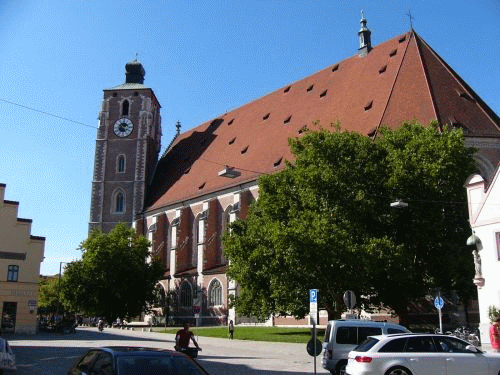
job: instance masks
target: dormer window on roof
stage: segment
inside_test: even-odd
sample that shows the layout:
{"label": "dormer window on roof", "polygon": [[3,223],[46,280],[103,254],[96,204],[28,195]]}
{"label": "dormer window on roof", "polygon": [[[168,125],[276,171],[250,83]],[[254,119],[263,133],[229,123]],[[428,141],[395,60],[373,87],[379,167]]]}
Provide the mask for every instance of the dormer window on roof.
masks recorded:
{"label": "dormer window on roof", "polygon": [[292,117],[292,115],[291,115],[284,120],[284,124],[286,124],[290,122]]}
{"label": "dormer window on roof", "polygon": [[307,88],[307,92],[309,92],[313,90],[314,84],[312,84]]}
{"label": "dormer window on roof", "polygon": [[188,167],[184,172],[184,174],[188,174],[190,172],[191,168],[192,167]]}
{"label": "dormer window on roof", "polygon": [[246,153],[249,147],[248,145],[246,146],[241,150],[241,154],[242,154]]}
{"label": "dormer window on roof", "polygon": [[199,188],[200,190],[204,188],[206,184],[205,180],[204,182],[203,182],[198,186],[198,190]]}
{"label": "dormer window on roof", "polygon": [[307,129],[307,125],[303,125],[298,131],[298,134],[300,134],[304,133]]}
{"label": "dormer window on roof", "polygon": [[263,120],[267,120],[270,116],[270,113],[267,113],[263,118]]}
{"label": "dormer window on roof", "polygon": [[397,49],[395,49],[391,51],[389,55],[390,57],[394,57],[397,53]]}
{"label": "dormer window on roof", "polygon": [[371,101],[369,101],[366,105],[365,103],[364,110],[366,111],[370,110],[372,108],[373,104],[373,100]]}
{"label": "dormer window on roof", "polygon": [[327,89],[325,90],[320,94],[320,98],[325,97],[327,94],[328,89],[327,91]]}
{"label": "dormer window on roof", "polygon": [[338,70],[339,66],[339,64],[337,64],[333,66],[331,71],[334,72],[336,72]]}
{"label": "dormer window on roof", "polygon": [[234,121],[234,118],[232,118],[228,123],[228,125],[232,125]]}
{"label": "dormer window on roof", "polygon": [[403,43],[406,39],[406,35],[404,35],[399,39],[399,43]]}
{"label": "dormer window on roof", "polygon": [[279,157],[273,164],[274,167],[276,167],[280,165],[282,161],[283,157]]}
{"label": "dormer window on roof", "polygon": [[379,69],[379,74],[381,74],[385,73],[387,69],[387,65],[385,65]]}
{"label": "dormer window on roof", "polygon": [[292,86],[289,86],[284,89],[284,93],[288,93],[290,91],[291,87]]}
{"label": "dormer window on roof", "polygon": [[231,140],[229,140],[228,144],[230,144],[230,145],[234,143],[236,139],[236,137],[232,138]]}
{"label": "dormer window on roof", "polygon": [[460,90],[456,90],[459,96],[464,99],[471,101],[471,102],[475,102],[474,98],[467,93],[467,92]]}

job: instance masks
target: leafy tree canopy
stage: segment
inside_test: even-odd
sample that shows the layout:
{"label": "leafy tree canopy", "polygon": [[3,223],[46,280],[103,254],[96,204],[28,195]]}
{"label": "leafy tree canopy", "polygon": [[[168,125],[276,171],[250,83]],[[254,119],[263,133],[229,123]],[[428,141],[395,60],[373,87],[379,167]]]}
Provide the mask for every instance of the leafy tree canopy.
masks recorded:
{"label": "leafy tree canopy", "polygon": [[[333,129],[308,132],[304,137],[288,141],[296,161],[279,173],[262,176],[259,181],[259,198],[251,207],[247,219],[234,222],[224,240],[224,251],[229,260],[228,275],[239,284],[239,292],[234,302],[239,313],[267,317],[271,314],[289,313],[302,318],[309,310],[308,289],[319,288],[319,305],[327,309],[331,316],[338,317],[343,310],[342,295],[347,290],[354,290],[364,307],[382,304],[391,308],[404,319],[408,301],[425,294],[431,288],[440,287],[444,290],[458,290],[465,299],[472,291],[473,265],[471,255],[465,244],[470,231],[468,223],[466,197],[463,183],[475,169],[472,157],[473,151],[465,147],[461,130],[442,129],[435,122],[426,127],[412,122],[403,124],[398,130],[382,129],[377,141],[353,132],[343,131],[336,124]],[[403,199],[410,205],[405,209],[393,209],[389,204],[397,199]]]}
{"label": "leafy tree canopy", "polygon": [[150,260],[148,247],[150,242],[143,236],[138,236],[134,229],[129,228],[124,224],[118,224],[110,233],[104,233],[98,230],[94,230],[86,241],[81,244],[80,248],[83,252],[82,259],[71,263],[66,266],[61,285],[63,300],[74,310],[89,316],[102,316],[110,323],[117,318],[127,318],[139,315],[154,298],[154,290],[156,282],[163,276],[163,268],[157,259]]}
{"label": "leafy tree canopy", "polygon": [[39,285],[38,313],[45,314],[55,313],[62,308],[61,307],[59,301],[59,278],[49,278],[40,280]]}

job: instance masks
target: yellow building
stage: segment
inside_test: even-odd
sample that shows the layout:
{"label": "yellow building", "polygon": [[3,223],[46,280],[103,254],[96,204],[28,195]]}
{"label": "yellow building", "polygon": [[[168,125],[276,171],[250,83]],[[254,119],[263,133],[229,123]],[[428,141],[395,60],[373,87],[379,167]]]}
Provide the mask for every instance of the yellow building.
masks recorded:
{"label": "yellow building", "polygon": [[31,236],[31,219],[18,218],[18,202],[4,199],[6,185],[0,183],[0,300],[1,332],[8,332],[32,334],[36,334],[36,310],[39,289],[38,284],[40,269],[40,264],[43,260],[44,256],[45,237]]}

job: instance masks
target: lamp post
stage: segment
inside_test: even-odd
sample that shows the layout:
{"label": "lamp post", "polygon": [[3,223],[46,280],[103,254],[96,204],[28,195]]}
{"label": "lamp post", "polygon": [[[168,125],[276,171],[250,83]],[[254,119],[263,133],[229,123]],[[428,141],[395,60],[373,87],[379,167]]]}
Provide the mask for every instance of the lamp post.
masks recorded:
{"label": "lamp post", "polygon": [[57,314],[60,315],[61,301],[61,280],[62,268],[62,264],[68,264],[72,262],[65,262],[61,261],[60,263],[58,279],[58,293],[57,291],[58,299],[58,305]]}

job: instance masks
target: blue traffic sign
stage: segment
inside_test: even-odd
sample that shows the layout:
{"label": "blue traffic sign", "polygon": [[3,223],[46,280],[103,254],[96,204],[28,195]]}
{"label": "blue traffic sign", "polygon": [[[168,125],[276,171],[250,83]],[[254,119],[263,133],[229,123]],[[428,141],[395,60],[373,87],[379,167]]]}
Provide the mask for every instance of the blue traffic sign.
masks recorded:
{"label": "blue traffic sign", "polygon": [[434,301],[434,306],[439,310],[441,310],[442,309],[444,305],[444,301],[442,297],[441,296],[437,296]]}
{"label": "blue traffic sign", "polygon": [[317,303],[317,299],[318,291],[317,289],[311,289],[309,290],[310,298],[310,303]]}

